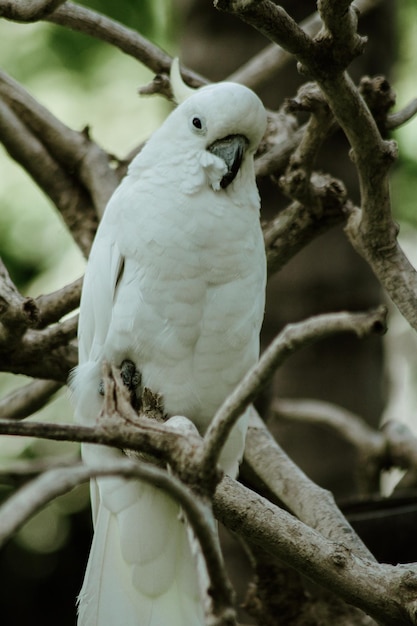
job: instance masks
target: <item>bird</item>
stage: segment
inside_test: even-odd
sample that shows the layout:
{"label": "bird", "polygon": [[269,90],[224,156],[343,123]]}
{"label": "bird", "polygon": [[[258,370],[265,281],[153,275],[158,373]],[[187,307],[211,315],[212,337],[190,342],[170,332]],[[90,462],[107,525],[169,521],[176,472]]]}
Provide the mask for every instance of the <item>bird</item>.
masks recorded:
{"label": "bird", "polygon": [[[223,81],[192,89],[182,81],[177,63],[172,63],[171,82],[177,105],[129,165],[127,174],[110,199],[96,233],[85,273],[79,314],[79,363],[70,381],[75,404],[75,418],[81,424],[95,426],[103,404],[102,369],[104,361],[123,369],[122,375],[137,395],[144,386],[162,398],[166,419],[179,415],[189,418],[202,436],[219,407],[259,358],[259,338],[265,307],[266,259],[260,220],[260,199],[255,179],[254,157],[266,129],[266,111],[259,97],[244,85]],[[115,477],[93,479],[90,484],[94,533],[82,589],[78,598],[78,626],[203,626],[206,622],[194,556],[180,506],[161,490],[135,479]],[[247,410],[239,419],[224,446],[218,463],[227,474],[236,477],[244,448],[247,425]],[[82,454],[86,464],[109,463],[123,456],[123,452],[109,447],[83,443]]]}

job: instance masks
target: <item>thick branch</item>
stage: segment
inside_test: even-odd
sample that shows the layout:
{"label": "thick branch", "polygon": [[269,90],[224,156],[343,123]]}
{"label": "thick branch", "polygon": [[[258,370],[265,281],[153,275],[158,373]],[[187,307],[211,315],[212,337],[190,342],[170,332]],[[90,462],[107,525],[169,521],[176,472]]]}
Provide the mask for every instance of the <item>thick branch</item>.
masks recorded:
{"label": "thick branch", "polygon": [[371,560],[376,560],[354,531],[338,508],[331,493],[315,484],[302,471],[282,450],[258,415],[253,411],[249,425],[245,450],[245,459],[256,475],[287,508],[304,523],[321,533],[327,539],[343,544],[359,557]]}
{"label": "thick branch", "polygon": [[342,545],[325,539],[317,532],[301,523],[290,515],[253,492],[226,476],[217,488],[214,500],[214,509],[216,516],[230,529],[247,539],[250,543],[258,545],[300,572],[315,583],[319,584],[335,593],[347,602],[360,608],[384,626],[409,626],[417,623],[416,603],[417,585],[417,572],[414,566],[408,565],[391,566],[360,558]]}

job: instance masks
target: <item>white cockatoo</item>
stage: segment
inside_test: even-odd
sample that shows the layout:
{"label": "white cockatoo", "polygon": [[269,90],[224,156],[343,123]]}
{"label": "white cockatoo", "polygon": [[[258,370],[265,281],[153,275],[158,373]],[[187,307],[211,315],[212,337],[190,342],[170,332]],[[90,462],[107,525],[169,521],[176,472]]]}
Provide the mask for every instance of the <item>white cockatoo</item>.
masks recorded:
{"label": "white cockatoo", "polygon": [[[178,87],[177,91],[188,96],[170,115],[133,160],[127,174],[109,202],[97,232],[86,271],[79,320],[79,365],[72,379],[77,421],[93,426],[99,415],[103,398],[100,388],[103,360],[127,368],[128,385],[136,385],[140,374],[142,385],[161,395],[167,417],[180,414],[189,417],[203,435],[216,410],[259,357],[259,334],[263,317],[266,267],[253,158],[267,125],[263,104],[253,92],[242,85],[224,82],[193,90]],[[79,598],[79,626],[202,626],[205,622],[193,555],[178,504],[161,491],[140,481],[101,477],[91,484],[94,535],[83,586]],[[223,470],[235,477],[243,451],[248,417],[243,414],[232,431],[220,459]],[[101,446],[83,445],[84,460],[91,464],[121,457],[123,452]]]}

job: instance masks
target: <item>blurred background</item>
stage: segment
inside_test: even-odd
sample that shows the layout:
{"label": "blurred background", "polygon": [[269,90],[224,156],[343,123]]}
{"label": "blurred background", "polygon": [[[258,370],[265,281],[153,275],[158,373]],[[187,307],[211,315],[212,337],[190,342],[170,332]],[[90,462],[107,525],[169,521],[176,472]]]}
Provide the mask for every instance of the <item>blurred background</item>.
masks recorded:
{"label": "blurred background", "polygon": [[[136,89],[154,76],[136,61],[103,43],[51,24],[19,25],[0,19],[0,57],[2,69],[17,80],[69,127],[80,130],[89,125],[92,138],[110,153],[122,158],[157,127],[171,107],[162,97],[138,98]],[[391,310],[387,338],[362,341],[337,337],[300,352],[281,369],[263,402],[266,407],[270,396],[309,397],[335,402],[365,417],[373,426],[390,417],[410,419],[416,408],[415,382],[417,378],[416,338],[396,312]],[[57,500],[37,514],[0,553],[0,618],[3,625],[56,624],[57,615],[62,626],[75,624],[74,599],[80,588],[90,540],[91,529],[87,487],[83,487]],[[17,286],[25,294],[35,296],[57,289],[83,274],[85,262],[55,209],[20,168],[0,147],[0,254]],[[215,11],[208,0],[121,0],[97,0],[82,3],[132,27],[211,80],[223,79],[269,42],[247,26]],[[302,251],[270,284],[263,340],[265,346],[283,325],[320,312],[343,309],[360,310],[384,301],[385,297],[371,273],[346,240],[341,229],[335,228]],[[356,80],[364,74],[386,74],[397,93],[397,109],[417,96],[417,6],[414,0],[385,0],[360,21],[360,33],[370,36],[366,53],[350,68]],[[354,453],[331,433],[279,422],[273,428],[283,446],[313,479],[332,490],[341,501],[357,496]],[[401,242],[412,260],[416,257],[417,125],[416,119],[394,133],[400,145],[400,157],[393,170],[392,189],[395,218],[401,225]],[[11,462],[40,458],[69,459],[78,456],[78,445],[13,438],[1,438],[0,443],[0,468],[6,468]],[[319,166],[344,180],[352,199],[358,200],[357,180],[340,132],[327,145]],[[278,108],[285,97],[293,97],[301,81],[292,62],[259,92],[268,108]],[[30,419],[70,422],[73,416],[66,390],[62,390],[46,408]],[[260,183],[265,220],[288,203],[269,182]],[[24,377],[0,373],[0,396],[28,381]],[[291,15],[300,21],[315,10],[315,2],[287,3]],[[5,499],[16,485],[0,484],[0,498]]]}

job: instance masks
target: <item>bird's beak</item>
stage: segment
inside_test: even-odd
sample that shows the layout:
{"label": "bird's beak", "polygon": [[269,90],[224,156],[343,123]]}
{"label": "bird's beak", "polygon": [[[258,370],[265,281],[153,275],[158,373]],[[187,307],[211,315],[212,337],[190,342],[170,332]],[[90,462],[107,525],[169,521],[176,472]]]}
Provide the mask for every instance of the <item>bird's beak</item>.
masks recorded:
{"label": "bird's beak", "polygon": [[227,171],[224,175],[220,182],[221,188],[225,189],[235,178],[240,168],[245,151],[249,143],[246,137],[242,135],[230,135],[221,139],[217,140],[208,147],[207,150],[222,159],[225,163],[227,167]]}

